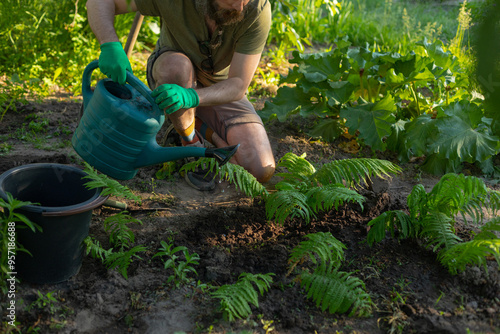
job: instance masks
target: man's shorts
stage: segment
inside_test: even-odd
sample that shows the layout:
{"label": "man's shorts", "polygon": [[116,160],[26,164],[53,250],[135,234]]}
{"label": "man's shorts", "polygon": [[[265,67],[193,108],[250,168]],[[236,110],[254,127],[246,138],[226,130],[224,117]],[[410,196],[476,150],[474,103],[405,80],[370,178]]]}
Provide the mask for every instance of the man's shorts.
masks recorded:
{"label": "man's shorts", "polygon": [[[200,106],[196,108],[196,116],[200,119],[223,139],[227,142],[227,132],[230,127],[241,124],[256,123],[263,125],[263,123],[250,102],[245,95],[241,100],[220,105],[214,106]],[[155,88],[156,84],[152,76],[153,65],[156,60],[161,54],[170,50],[166,48],[162,48],[153,52],[148,59],[147,66],[147,76],[148,84],[151,89]],[[202,86],[198,82],[196,86]]]}

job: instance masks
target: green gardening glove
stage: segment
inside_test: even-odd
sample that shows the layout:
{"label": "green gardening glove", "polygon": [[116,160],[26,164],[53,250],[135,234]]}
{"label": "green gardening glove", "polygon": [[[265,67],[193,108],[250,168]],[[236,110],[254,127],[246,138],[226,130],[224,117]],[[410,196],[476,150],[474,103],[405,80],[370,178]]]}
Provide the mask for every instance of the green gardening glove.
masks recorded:
{"label": "green gardening glove", "polygon": [[132,69],[128,58],[120,42],[108,42],[104,43],[100,46],[101,52],[99,59],[99,67],[102,73],[116,82],[123,85],[126,81],[126,70],[132,73]]}
{"label": "green gardening glove", "polygon": [[199,104],[199,96],[193,88],[184,88],[178,85],[174,84],[163,84],[156,88],[150,95],[154,98],[157,105],[168,114],[173,113],[180,109],[187,109],[197,107]]}

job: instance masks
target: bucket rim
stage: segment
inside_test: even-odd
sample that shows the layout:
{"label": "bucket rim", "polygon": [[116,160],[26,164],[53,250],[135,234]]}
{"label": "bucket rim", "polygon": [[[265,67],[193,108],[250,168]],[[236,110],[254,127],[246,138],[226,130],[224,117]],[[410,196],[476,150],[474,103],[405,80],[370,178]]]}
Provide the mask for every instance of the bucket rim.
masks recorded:
{"label": "bucket rim", "polygon": [[[35,205],[26,205],[20,208],[22,210],[35,213],[46,213],[51,216],[65,216],[71,214],[75,214],[91,210],[103,204],[109,196],[101,196],[102,188],[89,189],[96,192],[87,200],[77,204],[65,206],[54,206],[54,207]],[[70,164],[48,163],[32,163],[11,168],[0,175],[0,197],[7,201],[7,193],[4,188],[4,181],[12,175],[31,169],[54,169],[56,168],[61,170],[74,172],[81,175],[82,177],[88,175],[81,166]]]}

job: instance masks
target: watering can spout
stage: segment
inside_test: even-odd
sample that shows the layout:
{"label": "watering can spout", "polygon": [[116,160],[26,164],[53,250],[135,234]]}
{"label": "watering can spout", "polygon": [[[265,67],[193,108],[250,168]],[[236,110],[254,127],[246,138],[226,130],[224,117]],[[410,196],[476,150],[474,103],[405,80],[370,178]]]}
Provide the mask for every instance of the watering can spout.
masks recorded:
{"label": "watering can spout", "polygon": [[163,163],[163,162],[176,160],[188,157],[204,157],[215,158],[219,164],[221,166],[228,162],[238,149],[241,144],[220,148],[186,147],[188,146],[178,147],[160,147],[155,141],[151,141],[145,148],[137,160],[137,162],[134,166],[134,168],[139,168]]}
{"label": "watering can spout", "polygon": [[228,162],[238,149],[240,145],[240,144],[235,145],[221,148],[214,148],[206,149],[205,156],[207,157],[211,157],[215,158],[218,162],[220,166],[221,166]]}

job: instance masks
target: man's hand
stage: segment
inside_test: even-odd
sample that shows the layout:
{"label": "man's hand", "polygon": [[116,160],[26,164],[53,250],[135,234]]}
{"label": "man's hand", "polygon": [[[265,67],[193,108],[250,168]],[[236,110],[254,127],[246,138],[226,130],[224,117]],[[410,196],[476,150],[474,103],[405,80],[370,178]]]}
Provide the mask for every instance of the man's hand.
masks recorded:
{"label": "man's hand", "polygon": [[108,42],[104,43],[100,46],[101,50],[101,53],[99,57],[99,67],[102,73],[103,73],[114,81],[120,84],[125,84],[126,80],[126,71],[132,72],[131,66],[127,56],[120,42]]}
{"label": "man's hand", "polygon": [[184,88],[175,84],[163,84],[156,88],[151,94],[158,106],[168,114],[174,113],[180,109],[187,109],[197,107],[199,104],[199,97],[196,91],[192,88]]}

